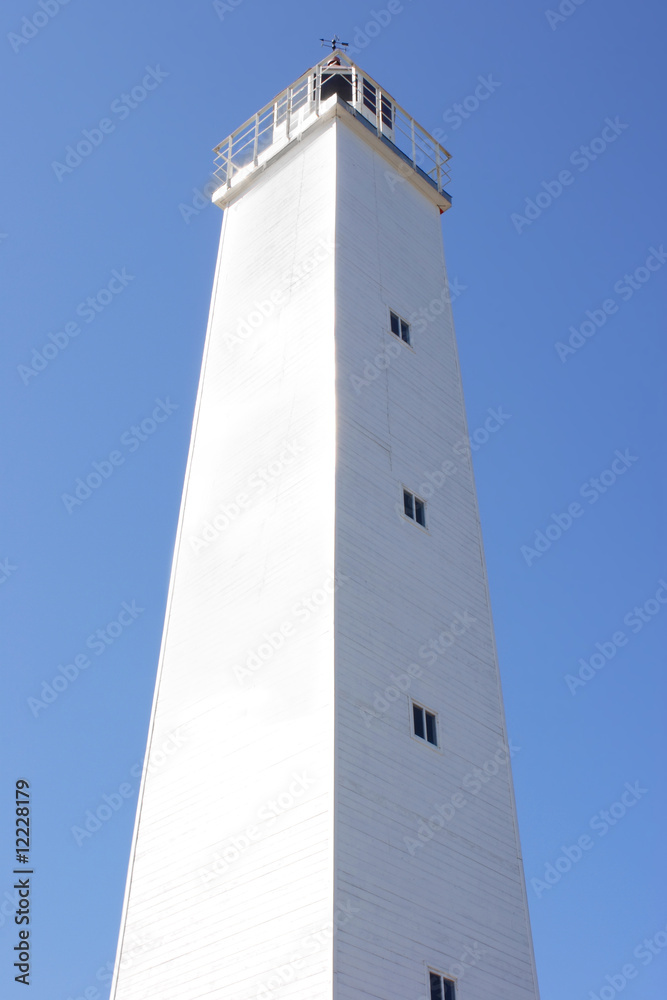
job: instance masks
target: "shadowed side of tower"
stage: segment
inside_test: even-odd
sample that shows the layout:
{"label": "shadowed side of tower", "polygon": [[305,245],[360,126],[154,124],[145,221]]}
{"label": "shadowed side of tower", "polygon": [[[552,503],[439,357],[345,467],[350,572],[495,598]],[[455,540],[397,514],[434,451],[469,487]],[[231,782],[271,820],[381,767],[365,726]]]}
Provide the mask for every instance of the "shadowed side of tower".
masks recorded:
{"label": "shadowed side of tower", "polygon": [[[336,568],[349,581],[336,594],[336,898],[358,908],[359,914],[339,929],[334,964],[338,1000],[362,996],[417,1000],[430,995],[429,969],[444,973],[455,985],[457,998],[535,998],[536,986],[504,721],[471,461],[461,444],[468,436],[443,253],[439,210],[427,193],[398,176],[383,147],[375,147],[351,129],[340,127],[338,138],[336,309],[337,406]],[[413,703],[435,716],[435,744],[414,734]],[[425,526],[404,513],[404,489],[425,501]],[[409,321],[409,344],[391,332],[391,313]]]}

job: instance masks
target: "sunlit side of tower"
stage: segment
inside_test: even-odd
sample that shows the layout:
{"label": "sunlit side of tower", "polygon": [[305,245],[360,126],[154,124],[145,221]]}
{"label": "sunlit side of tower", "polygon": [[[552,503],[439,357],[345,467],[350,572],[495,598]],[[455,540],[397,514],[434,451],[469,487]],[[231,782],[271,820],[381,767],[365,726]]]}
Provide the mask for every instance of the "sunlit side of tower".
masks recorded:
{"label": "sunlit side of tower", "polygon": [[452,204],[445,188],[449,155],[370,77],[338,51],[311,69],[218,147],[220,186],[213,199],[225,211],[178,532],[146,760],[169,744],[177,747],[143,775],[111,998],[115,1000],[372,1000],[536,1000],[538,995],[478,514],[469,454],[461,446],[467,432],[443,253],[440,216]]}

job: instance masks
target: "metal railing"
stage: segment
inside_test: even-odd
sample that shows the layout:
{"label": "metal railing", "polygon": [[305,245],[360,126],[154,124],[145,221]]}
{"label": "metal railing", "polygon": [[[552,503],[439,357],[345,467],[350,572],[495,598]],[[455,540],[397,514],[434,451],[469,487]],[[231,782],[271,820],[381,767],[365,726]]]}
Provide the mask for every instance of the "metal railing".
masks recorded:
{"label": "metal railing", "polygon": [[336,50],[284,90],[215,148],[217,166],[214,174],[227,189],[241,172],[247,173],[301,132],[310,120],[319,116],[322,103],[335,93],[339,95],[351,112],[371,125],[382,140],[394,148],[404,162],[441,192],[449,180],[448,163],[451,155],[369,76],[355,65],[342,51]]}

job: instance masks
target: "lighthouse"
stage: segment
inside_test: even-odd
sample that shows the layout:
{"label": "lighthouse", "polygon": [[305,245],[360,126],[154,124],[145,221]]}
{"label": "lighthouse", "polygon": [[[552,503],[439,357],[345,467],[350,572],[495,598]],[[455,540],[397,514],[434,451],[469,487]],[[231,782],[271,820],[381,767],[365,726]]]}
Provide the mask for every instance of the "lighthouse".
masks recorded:
{"label": "lighthouse", "polygon": [[538,992],[511,776],[512,745],[506,733],[485,566],[443,249],[441,217],[451,207],[448,152],[375,80],[337,48],[285,89],[215,148],[219,186],[212,199],[224,211],[207,333],[181,505],[144,771],[135,824],[111,998],[118,1000],[537,1000]]}

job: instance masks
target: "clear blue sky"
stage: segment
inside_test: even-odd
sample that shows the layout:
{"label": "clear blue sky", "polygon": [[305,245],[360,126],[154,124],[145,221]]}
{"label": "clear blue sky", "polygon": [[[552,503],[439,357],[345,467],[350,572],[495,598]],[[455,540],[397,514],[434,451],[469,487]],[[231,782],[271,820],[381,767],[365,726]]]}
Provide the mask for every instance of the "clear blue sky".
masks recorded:
{"label": "clear blue sky", "polygon": [[[354,58],[451,150],[453,209],[442,218],[450,277],[463,289],[454,304],[469,422],[481,442],[474,457],[509,730],[518,751],[513,764],[538,971],[544,1000],[623,997],[662,1000],[667,976],[667,908],[664,902],[665,645],[667,557],[660,522],[664,516],[664,334],[667,228],[664,204],[664,6],[652,0],[634,7],[616,0],[563,3],[558,21],[539,3],[402,0],[388,19],[385,1],[346,0],[314,4],[238,0],[217,12],[210,0],[99,4],[45,0],[15,0],[2,8],[0,37],[5,149],[0,216],[4,316],[1,346],[3,487],[0,535],[2,634],[2,902],[12,887],[14,782],[28,777],[33,791],[33,1000],[106,999],[118,928],[174,540],[221,217],[216,207],[183,213],[211,174],[212,147],[324,54],[317,38],[337,32],[360,49]],[[11,966],[17,929],[4,912],[0,918],[0,993],[23,996]],[[68,509],[61,498],[114,452],[119,454],[92,495]],[[85,653],[90,662],[47,707],[34,705],[48,682]],[[78,844],[73,831],[107,796],[119,806],[95,834]],[[104,118],[109,121],[80,165],[52,166]],[[130,428],[151,417],[161,399],[163,420],[142,441]],[[510,415],[487,441],[483,428],[490,407]],[[151,67],[145,100],[130,107],[122,96],[141,84]],[[584,837],[587,848],[569,867],[563,852]],[[113,621],[111,643],[96,646],[94,633]]]}

